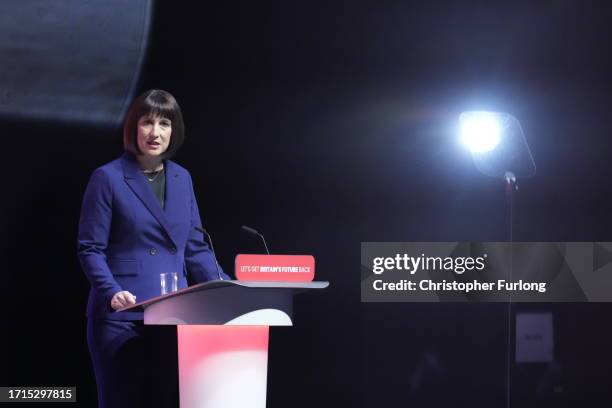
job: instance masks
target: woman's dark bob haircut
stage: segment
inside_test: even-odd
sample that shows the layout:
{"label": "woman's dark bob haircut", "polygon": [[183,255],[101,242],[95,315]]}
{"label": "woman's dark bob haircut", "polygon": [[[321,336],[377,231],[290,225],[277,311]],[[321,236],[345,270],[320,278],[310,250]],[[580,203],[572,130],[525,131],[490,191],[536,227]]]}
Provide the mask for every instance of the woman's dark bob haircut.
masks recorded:
{"label": "woman's dark bob haircut", "polygon": [[127,114],[123,128],[123,139],[124,149],[136,155],[140,155],[141,153],[138,147],[137,138],[137,129],[139,119],[144,116],[163,117],[170,120],[172,131],[168,148],[162,155],[162,159],[168,159],[172,157],[180,147],[184,140],[184,124],[181,110],[175,98],[169,92],[162,90],[148,90],[136,98],[132,104]]}

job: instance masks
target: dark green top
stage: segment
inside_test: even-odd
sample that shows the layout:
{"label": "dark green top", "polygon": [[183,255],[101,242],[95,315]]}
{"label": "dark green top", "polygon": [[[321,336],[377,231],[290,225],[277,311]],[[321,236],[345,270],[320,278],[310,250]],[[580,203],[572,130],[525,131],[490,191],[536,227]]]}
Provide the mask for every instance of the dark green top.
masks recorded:
{"label": "dark green top", "polygon": [[144,173],[146,179],[158,201],[163,209],[164,208],[165,198],[165,167],[161,170],[156,172]]}

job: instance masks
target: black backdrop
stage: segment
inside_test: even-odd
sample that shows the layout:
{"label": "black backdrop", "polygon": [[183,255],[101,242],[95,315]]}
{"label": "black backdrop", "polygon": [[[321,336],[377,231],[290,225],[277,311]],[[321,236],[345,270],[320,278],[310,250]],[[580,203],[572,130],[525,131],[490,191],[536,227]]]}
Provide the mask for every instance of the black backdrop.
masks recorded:
{"label": "black backdrop", "polygon": [[[505,304],[360,304],[359,299],[359,254],[361,241],[507,240],[503,184],[479,175],[455,141],[456,115],[462,110],[478,108],[505,110],[520,118],[539,170],[535,178],[521,181],[515,209],[514,239],[525,241],[610,241],[611,194],[609,149],[611,64],[608,49],[610,34],[608,9],[565,0],[522,4],[434,4],[381,2],[364,6],[351,3],[237,2],[199,5],[158,2],[155,7],[150,45],[137,89],[162,88],[174,94],[182,105],[187,127],[187,142],[175,159],[191,171],[204,222],[212,234],[222,266],[231,273],[235,253],[261,251],[260,243],[238,230],[243,223],[263,231],[274,253],[311,253],[317,258],[317,279],[331,281],[329,290],[297,298],[295,327],[271,329],[268,406],[503,406],[509,382],[513,406],[571,406],[588,401],[591,406],[609,406],[612,400],[607,390],[612,334],[607,318],[608,304],[518,304],[515,309],[553,312],[555,327],[555,361],[550,364],[511,365],[509,381],[506,371],[507,325]],[[2,325],[1,385],[76,385],[81,407],[95,404],[95,385],[85,343],[84,310],[88,284],[76,262],[75,239],[81,197],[91,170],[121,153],[118,127],[2,118],[4,141]]]}

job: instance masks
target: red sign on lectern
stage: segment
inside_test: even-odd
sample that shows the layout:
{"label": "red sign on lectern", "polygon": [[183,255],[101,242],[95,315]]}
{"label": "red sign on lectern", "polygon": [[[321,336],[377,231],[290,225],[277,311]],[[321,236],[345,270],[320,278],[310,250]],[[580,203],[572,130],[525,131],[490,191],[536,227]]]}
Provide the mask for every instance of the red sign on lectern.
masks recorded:
{"label": "red sign on lectern", "polygon": [[280,255],[238,254],[235,259],[235,274],[238,280],[247,281],[274,281],[297,282],[308,282],[314,280],[315,262],[314,257],[310,255]]}

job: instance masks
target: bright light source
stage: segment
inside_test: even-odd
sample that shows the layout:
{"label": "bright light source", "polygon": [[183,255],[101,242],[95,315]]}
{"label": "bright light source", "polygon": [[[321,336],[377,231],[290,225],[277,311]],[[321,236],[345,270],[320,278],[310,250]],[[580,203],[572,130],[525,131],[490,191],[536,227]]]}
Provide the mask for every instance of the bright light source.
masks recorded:
{"label": "bright light source", "polygon": [[460,133],[462,142],[474,153],[481,153],[491,151],[498,145],[501,139],[502,127],[500,119],[496,113],[483,111],[477,111],[473,112],[465,112],[461,114],[459,118],[460,126]]}

